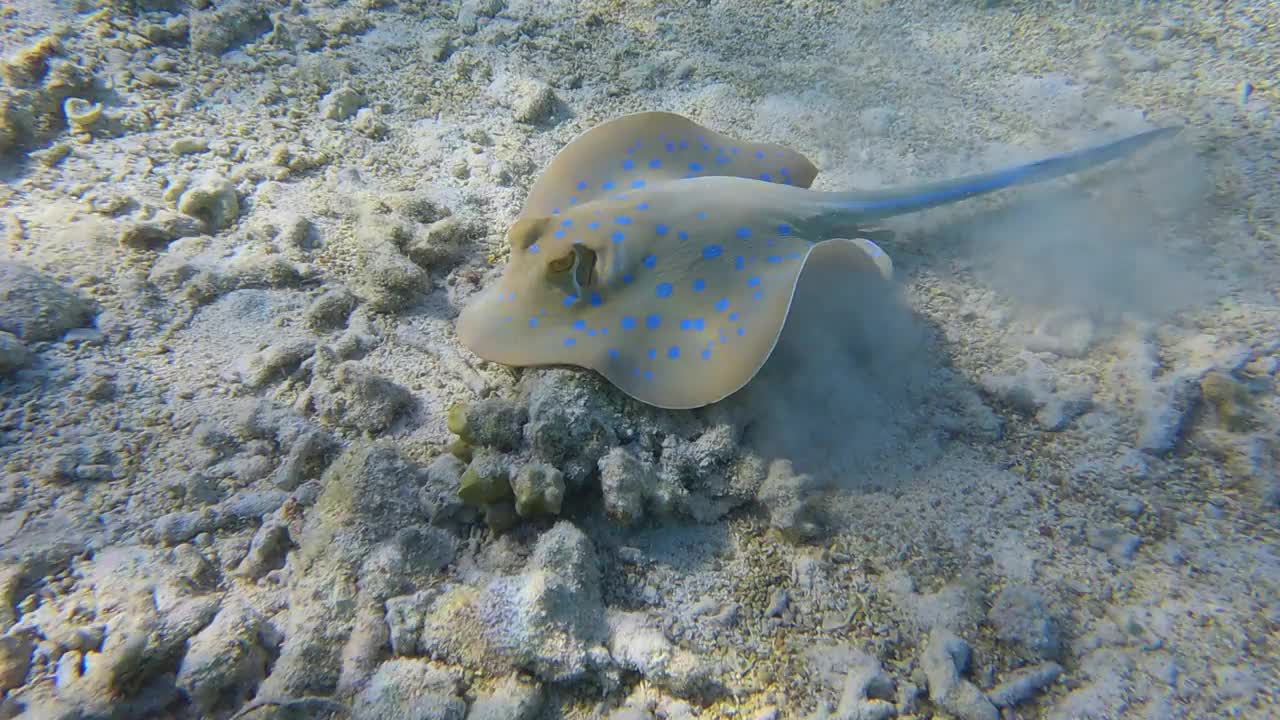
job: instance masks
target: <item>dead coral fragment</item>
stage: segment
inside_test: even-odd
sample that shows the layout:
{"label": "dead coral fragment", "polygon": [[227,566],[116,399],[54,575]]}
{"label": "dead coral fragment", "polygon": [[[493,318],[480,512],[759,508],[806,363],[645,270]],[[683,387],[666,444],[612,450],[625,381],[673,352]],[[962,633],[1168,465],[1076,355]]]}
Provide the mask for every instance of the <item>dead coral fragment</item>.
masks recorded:
{"label": "dead coral fragment", "polygon": [[31,87],[43,80],[48,71],[49,59],[59,51],[56,39],[47,37],[40,40],[33,45],[17,52],[0,66],[0,73],[6,82],[15,87]]}
{"label": "dead coral fragment", "polygon": [[102,107],[100,103],[93,103],[77,97],[69,97],[63,101],[63,110],[67,123],[74,133],[89,133],[102,117]]}
{"label": "dead coral fragment", "polygon": [[183,192],[177,205],[180,212],[200,219],[205,222],[210,231],[218,231],[231,226],[239,217],[239,202],[234,186],[225,178],[216,175],[207,177],[201,182]]}
{"label": "dead coral fragment", "polygon": [[1208,374],[1201,379],[1200,386],[1203,397],[1212,408],[1222,426],[1230,432],[1246,432],[1251,429],[1253,422],[1250,394],[1246,386],[1227,373],[1216,371]]}

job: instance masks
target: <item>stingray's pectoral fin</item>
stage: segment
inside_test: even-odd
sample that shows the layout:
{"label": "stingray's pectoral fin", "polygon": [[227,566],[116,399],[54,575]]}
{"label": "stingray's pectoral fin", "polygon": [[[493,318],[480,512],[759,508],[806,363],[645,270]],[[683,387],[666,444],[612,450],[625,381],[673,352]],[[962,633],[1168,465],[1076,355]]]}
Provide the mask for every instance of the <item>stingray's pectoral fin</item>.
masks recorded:
{"label": "stingray's pectoral fin", "polygon": [[896,232],[888,228],[878,227],[873,228],[860,228],[857,233],[859,237],[865,238],[873,241],[877,243],[883,243],[885,244],[893,242],[896,238]]}
{"label": "stingray's pectoral fin", "polygon": [[873,269],[879,273],[884,280],[891,280],[893,275],[893,262],[889,255],[871,239],[867,237],[857,237],[848,242],[865,255],[865,262],[864,267],[869,270]]}

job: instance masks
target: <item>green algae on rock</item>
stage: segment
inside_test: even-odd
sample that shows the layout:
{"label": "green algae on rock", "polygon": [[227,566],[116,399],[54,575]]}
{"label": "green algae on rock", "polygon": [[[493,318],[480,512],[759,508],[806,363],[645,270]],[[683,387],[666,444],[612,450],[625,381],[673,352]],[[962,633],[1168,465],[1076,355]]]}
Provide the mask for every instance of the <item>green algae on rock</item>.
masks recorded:
{"label": "green algae on rock", "polygon": [[448,429],[469,445],[489,446],[502,451],[514,450],[521,444],[523,427],[527,420],[527,409],[513,401],[501,399],[486,399],[473,404],[456,403],[449,408],[447,416]]}
{"label": "green algae on rock", "polygon": [[1229,374],[1221,371],[1214,371],[1204,376],[1200,381],[1200,387],[1203,399],[1214,411],[1218,420],[1224,428],[1231,432],[1238,433],[1248,431],[1253,424],[1252,405],[1248,388]]}
{"label": "green algae on rock", "polygon": [[467,469],[462,475],[457,495],[466,503],[475,506],[488,505],[510,497],[512,493],[510,479],[510,470],[502,456],[488,449],[480,449],[475,455]]}
{"label": "green algae on rock", "polygon": [[515,510],[518,515],[525,518],[543,514],[556,515],[560,513],[565,493],[563,474],[554,467],[539,463],[533,463],[523,467],[510,482],[515,496]]}

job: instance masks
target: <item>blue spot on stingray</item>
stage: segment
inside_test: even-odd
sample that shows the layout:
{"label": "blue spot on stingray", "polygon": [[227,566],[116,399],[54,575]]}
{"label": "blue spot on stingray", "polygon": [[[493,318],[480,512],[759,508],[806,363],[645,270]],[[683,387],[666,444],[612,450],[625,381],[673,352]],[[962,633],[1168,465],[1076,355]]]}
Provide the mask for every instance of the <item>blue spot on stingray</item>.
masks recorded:
{"label": "blue spot on stingray", "polygon": [[646,370],[643,374],[644,378],[651,381],[654,377],[654,373],[650,370]]}
{"label": "blue spot on stingray", "polygon": [[667,282],[662,282],[657,285],[655,289],[655,295],[659,298],[666,298],[671,296],[673,289],[672,284]]}
{"label": "blue spot on stingray", "polygon": [[[625,159],[622,164],[622,168],[625,170],[630,170],[634,168],[634,161],[630,159]],[[634,151],[628,148],[628,153],[632,153]]]}
{"label": "blue spot on stingray", "polygon": [[747,227],[744,226],[736,228],[735,233],[736,237],[742,239],[746,239],[750,237],[752,231]]}
{"label": "blue spot on stingray", "polygon": [[687,141],[682,140],[680,141],[679,141],[678,145],[681,150],[687,149],[688,145]]}
{"label": "blue spot on stingray", "polygon": [[555,207],[552,211],[552,215],[556,215],[560,214],[560,209]]}
{"label": "blue spot on stingray", "polygon": [[701,351],[701,356],[703,360],[709,360],[710,358],[711,352],[708,348]]}
{"label": "blue spot on stingray", "polygon": [[677,234],[678,240],[685,241],[689,239],[689,234],[685,231],[678,231]]}
{"label": "blue spot on stingray", "polygon": [[681,331],[688,331],[692,329],[692,321],[688,319],[681,319],[680,323],[680,327]]}
{"label": "blue spot on stingray", "polygon": [[700,292],[704,290],[706,286],[705,280],[701,278],[695,278],[692,283],[692,290],[695,292]]}
{"label": "blue spot on stingray", "polygon": [[528,324],[530,328],[534,328],[538,327],[539,321],[537,317],[530,317]]}
{"label": "blue spot on stingray", "polygon": [[661,316],[658,314],[651,314],[646,317],[646,327],[651,330],[659,328],[661,324]]}
{"label": "blue spot on stingray", "polygon": [[693,319],[692,323],[695,330],[700,331],[704,330],[705,326],[705,321],[703,317],[698,317]]}
{"label": "blue spot on stingray", "polygon": [[623,232],[620,231],[616,231],[611,234],[611,238],[614,243],[620,243],[625,240],[625,236]]}
{"label": "blue spot on stingray", "polygon": [[572,346],[576,344],[576,339],[571,337],[564,338],[563,344],[566,346]]}
{"label": "blue spot on stingray", "polygon": [[623,274],[623,284],[629,284],[633,281],[633,277],[629,274]]}
{"label": "blue spot on stingray", "polygon": [[736,322],[739,316],[739,315],[736,311],[729,314],[728,319],[732,322]]}
{"label": "blue spot on stingray", "polygon": [[631,224],[631,219],[626,216],[619,216],[615,218],[615,223],[622,225],[627,225]]}
{"label": "blue spot on stingray", "polygon": [[754,155],[756,159],[764,159],[765,155],[766,154],[762,151],[756,151]]}
{"label": "blue spot on stingray", "polygon": [[751,297],[755,300],[761,300],[764,294],[763,291],[756,291]]}
{"label": "blue spot on stingray", "polygon": [[771,175],[765,171],[758,176],[760,180],[768,182],[771,181]]}
{"label": "blue spot on stingray", "polygon": [[620,324],[622,330],[632,330],[636,328],[636,322],[635,318],[628,316],[622,316]]}
{"label": "blue spot on stingray", "polygon": [[712,244],[714,245],[708,245],[703,248],[703,257],[706,259],[713,259],[721,256],[722,252],[722,247],[719,245]]}
{"label": "blue spot on stingray", "polygon": [[537,243],[529,245],[528,252],[532,254],[536,254],[541,250]]}
{"label": "blue spot on stingray", "polygon": [[573,223],[572,219],[565,218],[560,224],[564,227],[571,227]]}
{"label": "blue spot on stingray", "polygon": [[576,185],[577,190],[581,191],[587,188],[588,184],[584,181],[579,181]]}
{"label": "blue spot on stingray", "polygon": [[599,331],[601,335],[607,335],[610,333],[609,332],[608,328],[601,328]]}
{"label": "blue spot on stingray", "polygon": [[553,236],[558,239],[563,238],[566,233],[565,229],[558,229],[554,231]]}
{"label": "blue spot on stingray", "polygon": [[573,305],[578,299],[576,295],[567,295],[562,302],[563,305],[567,307]]}
{"label": "blue spot on stingray", "polygon": [[616,359],[620,355],[616,349],[611,348],[607,351],[610,358]]}
{"label": "blue spot on stingray", "polygon": [[596,329],[588,329],[585,331],[588,336],[594,336],[598,333]]}
{"label": "blue spot on stingray", "polygon": [[797,260],[801,259],[801,255],[795,252],[791,252],[786,254],[787,259]]}
{"label": "blue spot on stingray", "polygon": [[597,229],[600,225],[599,221],[593,221],[588,224],[588,228],[591,229]]}
{"label": "blue spot on stingray", "polygon": [[665,235],[668,231],[668,227],[663,224],[657,224],[654,229],[656,234],[660,236]]}
{"label": "blue spot on stingray", "polygon": [[592,306],[597,306],[601,305],[602,301],[598,293],[592,292],[590,296],[589,301]]}
{"label": "blue spot on stingray", "polygon": [[700,219],[704,219],[704,221],[707,217],[707,214],[704,212],[697,212],[695,216]]}
{"label": "blue spot on stingray", "polygon": [[645,267],[651,269],[656,266],[656,256],[652,255],[648,255],[643,258],[642,263]]}
{"label": "blue spot on stingray", "polygon": [[791,226],[785,223],[783,223],[778,225],[777,230],[778,234],[786,236],[791,234],[792,230]]}
{"label": "blue spot on stingray", "polygon": [[610,190],[614,188],[614,183],[611,181],[607,181],[601,185],[603,190]]}
{"label": "blue spot on stingray", "polygon": [[666,152],[670,153],[674,151],[675,147],[673,143],[667,142],[665,145]]}
{"label": "blue spot on stingray", "polygon": [[766,258],[767,263],[775,264],[780,263],[782,259],[780,256],[775,255],[771,255]]}
{"label": "blue spot on stingray", "polygon": [[572,205],[576,204],[578,201],[576,196],[571,196],[568,200],[569,204]]}
{"label": "blue spot on stingray", "polygon": [[789,176],[789,172],[788,168],[784,167],[783,167],[779,169],[779,174],[785,177]]}
{"label": "blue spot on stingray", "polygon": [[743,336],[745,333],[745,328],[741,327],[737,327],[736,334],[739,336]]}
{"label": "blue spot on stingray", "polygon": [[679,358],[680,354],[680,348],[677,346],[671,346],[668,350],[668,357],[671,359],[675,359]]}
{"label": "blue spot on stingray", "polygon": [[688,165],[690,171],[695,172],[700,172],[702,169],[701,163],[693,162]]}
{"label": "blue spot on stingray", "polygon": [[645,180],[635,180],[631,183],[631,187],[637,189],[645,187]]}
{"label": "blue spot on stingray", "polygon": [[747,283],[748,287],[755,287],[759,285],[762,279],[756,276],[752,276],[748,278]]}
{"label": "blue spot on stingray", "polygon": [[650,348],[647,354],[649,359],[656,359],[657,353],[656,348]]}
{"label": "blue spot on stingray", "polygon": [[729,306],[730,302],[728,298],[721,298],[715,303],[714,308],[716,312],[724,312]]}
{"label": "blue spot on stingray", "polygon": [[643,203],[639,203],[634,207],[638,210],[647,210],[649,207],[648,203],[641,202]]}
{"label": "blue spot on stingray", "polygon": [[574,321],[572,325],[573,329],[578,331],[582,331],[586,329],[586,324],[584,320],[579,319]]}
{"label": "blue spot on stingray", "polygon": [[745,260],[744,256],[735,256],[735,270],[743,270],[745,265]]}
{"label": "blue spot on stingray", "polygon": [[[656,158],[649,161],[648,167],[652,169],[658,169],[661,165],[661,160]],[[670,145],[668,142],[668,148]]]}

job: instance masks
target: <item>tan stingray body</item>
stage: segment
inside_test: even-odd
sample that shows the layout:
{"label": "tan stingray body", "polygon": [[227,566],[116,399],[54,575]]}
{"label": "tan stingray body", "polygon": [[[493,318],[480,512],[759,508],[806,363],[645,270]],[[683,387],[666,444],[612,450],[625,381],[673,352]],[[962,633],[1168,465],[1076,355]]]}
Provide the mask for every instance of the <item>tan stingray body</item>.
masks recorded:
{"label": "tan stingray body", "polygon": [[[725,176],[663,182],[613,198],[581,203],[538,229],[536,241],[525,248],[517,238],[504,281],[472,300],[457,323],[461,341],[479,355],[507,365],[571,364],[596,370],[629,395],[663,408],[693,408],[717,401],[745,385],[767,359],[784,324],[799,275],[810,253],[848,252],[863,269],[879,271],[860,245],[839,240],[817,246],[788,232],[795,189]],[[580,294],[571,286],[546,282],[545,258],[564,257],[576,243],[594,252],[598,274]]]}
{"label": "tan stingray body", "polygon": [[881,249],[858,233],[870,220],[939,205],[1018,184],[1042,181],[1119,157],[1172,130],[1162,129],[1013,168],[900,190],[832,193],[808,190],[818,171],[804,156],[774,144],[741,142],[671,113],[639,113],[604,123],[578,136],[557,155],[535,183],[517,221],[508,231],[511,255],[500,281],[472,297],[458,319],[457,332],[461,343],[481,357],[510,366],[573,365],[596,370],[629,395],[661,408],[688,409],[714,403],[748,384],[770,356],[787,319],[798,280],[809,261],[849,268],[849,282],[883,281],[892,275],[892,263]]}

